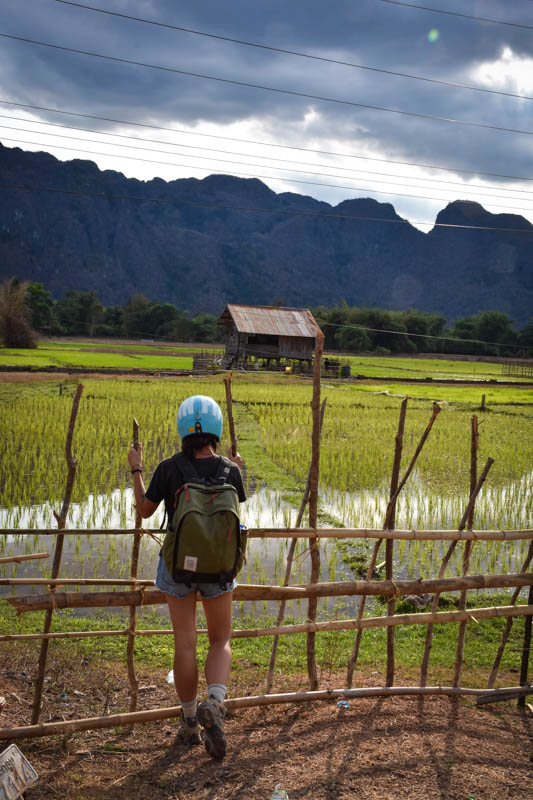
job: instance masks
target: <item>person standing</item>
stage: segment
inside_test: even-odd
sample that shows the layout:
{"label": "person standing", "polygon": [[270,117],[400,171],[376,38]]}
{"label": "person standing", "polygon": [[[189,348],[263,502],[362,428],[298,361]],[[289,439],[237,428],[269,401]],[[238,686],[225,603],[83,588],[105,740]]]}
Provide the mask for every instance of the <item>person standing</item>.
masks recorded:
{"label": "person standing", "polygon": [[[166,595],[174,634],[174,682],[181,708],[180,738],[187,745],[200,744],[202,736],[207,753],[216,759],[224,758],[227,746],[224,730],[225,708],[224,704],[231,665],[231,637],[233,592],[237,581],[194,582],[194,572],[183,582],[175,581],[160,553],[155,585]],[[136,507],[142,518],[150,518],[163,500],[169,524],[173,517],[177,491],[190,480],[182,473],[190,471],[189,463],[201,481],[214,481],[223,467],[224,481],[235,487],[240,503],[246,500],[240,469],[242,460],[239,454],[225,459],[218,454],[222,430],[222,411],[211,397],[197,395],[188,398],[179,406],[177,414],[177,428],[187,469],[180,467],[180,459],[175,457],[166,458],[158,464],[147,491],[143,479],[143,450],[140,442],[137,450],[131,446],[127,455],[133,477]],[[208,698],[198,705],[198,671],[196,659],[196,605],[199,592],[208,628],[209,648],[204,667],[208,691]]]}

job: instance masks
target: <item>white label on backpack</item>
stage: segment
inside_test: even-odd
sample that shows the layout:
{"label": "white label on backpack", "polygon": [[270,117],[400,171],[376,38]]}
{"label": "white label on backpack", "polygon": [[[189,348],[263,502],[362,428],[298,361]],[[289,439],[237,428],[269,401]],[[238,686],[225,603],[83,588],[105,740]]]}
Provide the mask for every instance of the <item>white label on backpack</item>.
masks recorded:
{"label": "white label on backpack", "polygon": [[194,571],[193,572],[197,570],[197,566],[198,558],[191,556],[184,556],[184,570]]}

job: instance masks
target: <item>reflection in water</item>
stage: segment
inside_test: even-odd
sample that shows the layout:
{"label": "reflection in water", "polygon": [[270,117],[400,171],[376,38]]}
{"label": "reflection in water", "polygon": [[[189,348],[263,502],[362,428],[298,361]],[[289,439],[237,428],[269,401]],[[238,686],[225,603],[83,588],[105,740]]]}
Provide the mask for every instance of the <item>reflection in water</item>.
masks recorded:
{"label": "reflection in water", "polygon": [[[129,535],[66,535],[61,570],[62,577],[128,577],[132,539]],[[476,505],[476,527],[490,529],[529,527],[533,526],[533,473],[503,488],[485,487]],[[457,526],[467,502],[467,495],[429,495],[413,473],[410,485],[398,502],[397,527],[410,529],[422,527],[452,529]],[[320,495],[320,508],[345,527],[381,528],[388,500],[385,488],[352,493],[325,488]],[[71,505],[66,529],[134,528],[135,512],[132,489],[101,495],[90,495],[84,503]],[[283,584],[289,540],[285,539],[250,539],[246,563],[239,577],[239,583]],[[289,527],[295,524],[297,510],[278,491],[262,488],[251,494],[243,508],[243,522],[250,527]],[[322,540],[319,544],[321,555],[321,581],[361,578],[361,559],[355,568],[351,556],[355,551],[366,563],[373,541],[345,542],[340,548],[334,540]],[[440,542],[396,542],[395,547],[395,574],[399,577],[434,577],[447,544]],[[479,543],[473,549],[470,573],[496,571],[518,572],[528,544],[524,542]],[[43,529],[56,527],[51,504],[0,509],[0,525],[4,528],[26,528]],[[33,536],[9,536],[0,541],[0,554],[12,555],[29,552],[53,552],[53,538],[37,534]],[[149,580],[155,576],[160,544],[145,535],[141,549],[138,577]],[[0,567],[0,576],[34,577],[50,575],[51,559]],[[293,584],[307,582],[310,569],[307,539],[298,542],[291,580]],[[276,613],[277,603],[240,604],[240,613]],[[463,545],[458,545],[449,568],[449,575],[461,573]],[[159,528],[163,522],[162,506],[146,524],[151,528]],[[287,616],[301,616],[306,612],[301,604],[288,604]],[[17,587],[17,594],[43,591],[43,587]],[[353,610],[356,600],[342,600],[344,613]],[[13,587],[0,587],[0,594],[9,594]],[[329,603],[321,600],[322,612],[327,609]],[[330,612],[338,600],[330,599]]]}

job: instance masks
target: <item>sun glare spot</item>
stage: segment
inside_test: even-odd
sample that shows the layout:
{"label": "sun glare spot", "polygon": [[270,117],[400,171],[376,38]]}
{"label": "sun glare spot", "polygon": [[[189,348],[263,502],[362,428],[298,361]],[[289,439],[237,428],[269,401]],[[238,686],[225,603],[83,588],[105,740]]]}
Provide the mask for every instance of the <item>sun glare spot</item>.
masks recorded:
{"label": "sun glare spot", "polygon": [[506,87],[520,93],[533,92],[533,58],[516,56],[510,47],[504,47],[498,60],[481,63],[475,71],[474,76],[480,82],[491,87]]}
{"label": "sun glare spot", "polygon": [[433,43],[437,42],[440,36],[440,33],[438,29],[434,28],[432,28],[428,33],[427,37],[429,42]]}

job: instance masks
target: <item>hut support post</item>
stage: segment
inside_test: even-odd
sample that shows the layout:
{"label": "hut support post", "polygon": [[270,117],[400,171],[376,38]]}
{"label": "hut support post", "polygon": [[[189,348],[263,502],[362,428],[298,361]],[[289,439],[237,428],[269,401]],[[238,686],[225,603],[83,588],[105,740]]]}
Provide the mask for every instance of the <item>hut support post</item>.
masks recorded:
{"label": "hut support post", "polygon": [[[137,618],[137,606],[130,606],[130,622],[126,653],[128,679],[130,690],[130,697],[129,710],[132,714],[137,709],[138,691],[138,682],[135,671],[134,657],[135,637]],[[133,580],[137,578],[139,556],[142,533],[135,533],[133,540],[130,572],[130,576]],[[133,424],[133,444],[136,450],[138,450],[139,444],[139,424],[134,417]],[[142,518],[137,508],[136,510],[135,523],[135,527],[137,531],[141,528]]]}
{"label": "hut support post", "polygon": [[[512,626],[512,619],[508,619],[502,635],[502,639],[500,643],[490,676],[487,684],[487,688],[492,689],[494,685],[498,672],[502,657]],[[521,569],[521,573],[526,573],[533,558],[533,539],[529,546],[525,561]],[[517,587],[514,591],[510,602],[511,606],[515,604],[520,594],[521,587]]]}
{"label": "hut support post", "polygon": [[[54,512],[59,530],[63,530],[66,524],[66,520],[72,494],[77,465],[72,453],[72,440],[81,397],[83,390],[83,384],[78,384],[74,398],[67,433],[65,449],[65,454],[67,465],[67,478],[65,492],[62,507],[59,515]],[[49,643],[49,639],[43,639],[41,646],[33,699],[31,720],[34,725],[38,723],[40,714]],[[52,579],[57,579],[59,572],[63,549],[64,535],[57,535],[51,573]],[[53,607],[46,611],[43,632],[46,634],[50,633],[53,611]],[[54,592],[56,587],[51,587],[49,591]]]}
{"label": "hut support post", "polygon": [[[275,635],[273,640],[270,661],[265,690],[266,695],[270,693],[272,686],[279,639],[279,635]],[[306,485],[296,520],[295,527],[300,528],[302,523],[304,512],[309,499],[311,476],[311,465],[310,467]],[[285,576],[283,586],[288,586],[289,584],[297,541],[297,538],[292,538],[287,555]],[[278,612],[277,622],[277,626],[281,625],[283,621],[286,607],[286,600],[281,600]],[[321,434],[327,400],[324,400],[320,409],[320,432]]]}
{"label": "hut support post", "polygon": [[[521,661],[520,686],[528,686],[528,668],[531,651],[532,631],[532,616],[526,616],[525,621],[524,636],[524,640]],[[518,706],[524,708],[526,703],[526,695],[521,695],[518,699]],[[528,604],[533,604],[533,585],[529,587]]]}
{"label": "hut support post", "polygon": [[[477,481],[477,459],[479,435],[478,434],[478,417],[474,415],[471,421],[471,452],[470,475],[470,498],[474,492]],[[460,686],[466,629],[467,622],[464,622],[459,625],[454,678],[453,683],[454,688]],[[464,546],[462,575],[467,575],[469,571],[470,561],[473,545],[473,541],[467,541]],[[471,531],[473,529],[474,515],[474,506],[472,506],[467,522],[467,529]],[[461,592],[458,610],[465,610],[467,594],[466,592]]]}
{"label": "hut support post", "polygon": [[[489,458],[470,498],[458,528],[459,531],[464,530],[475,505],[476,498],[484,483],[491,466],[494,462],[493,459]],[[430,654],[432,645],[433,625],[429,624],[427,629],[424,653],[421,668],[420,686],[426,685]],[[437,579],[443,578],[448,564],[457,544],[457,540],[451,542],[443,558]],[[435,613],[438,609],[439,599],[441,592],[436,592],[434,595],[430,612]]]}
{"label": "hut support post", "polygon": [[[315,343],[312,406],[312,456],[311,460],[309,504],[309,526],[316,529],[317,525],[319,473],[320,447],[320,394],[321,366],[324,336],[321,331],[317,331]],[[316,636],[314,632],[307,635],[307,664],[309,680],[311,690],[318,690],[318,680],[315,653],[315,642]],[[310,583],[318,583],[320,572],[320,554],[316,538],[309,538],[309,545],[311,560],[311,570]],[[308,604],[308,620],[311,624],[316,621],[317,598],[310,598]]]}

